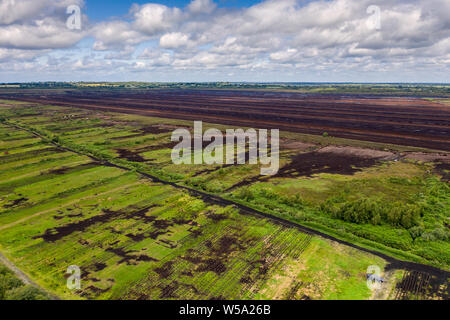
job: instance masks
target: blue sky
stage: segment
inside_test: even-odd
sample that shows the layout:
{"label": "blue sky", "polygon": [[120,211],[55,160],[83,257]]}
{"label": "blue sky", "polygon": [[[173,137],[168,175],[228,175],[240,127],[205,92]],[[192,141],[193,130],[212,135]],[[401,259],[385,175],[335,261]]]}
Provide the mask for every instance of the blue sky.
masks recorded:
{"label": "blue sky", "polygon": [[[450,82],[450,1],[446,0],[223,0],[137,0],[133,1],[79,0],[1,0],[0,5],[0,82],[55,81],[271,81],[304,82]],[[65,14],[69,5],[78,5],[81,14]]]}
{"label": "blue sky", "polygon": [[[147,0],[137,0],[133,1],[125,0],[114,1],[102,0],[86,0],[86,13],[89,17],[91,19],[95,21],[107,19],[111,17],[119,16],[127,14],[132,4],[135,3],[141,5],[150,2]],[[249,7],[259,2],[261,2],[256,0],[220,0],[216,2],[218,7],[229,8],[234,8]],[[173,8],[173,6],[182,8],[188,5],[191,2],[187,0],[156,0],[151,2],[165,5]]]}

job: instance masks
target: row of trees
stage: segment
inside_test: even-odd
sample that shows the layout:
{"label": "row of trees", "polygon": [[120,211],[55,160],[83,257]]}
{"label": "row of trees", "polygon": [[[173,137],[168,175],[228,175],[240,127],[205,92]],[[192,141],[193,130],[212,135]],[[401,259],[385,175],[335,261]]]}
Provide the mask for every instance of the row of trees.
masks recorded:
{"label": "row of trees", "polygon": [[0,300],[49,300],[48,296],[35,287],[30,285],[26,285],[19,279],[14,275],[14,273],[4,266],[0,264]]}
{"label": "row of trees", "polygon": [[321,205],[321,209],[333,217],[349,222],[360,224],[366,224],[381,225],[382,223],[386,223],[395,227],[402,227],[406,229],[419,225],[423,207],[417,204],[411,204],[400,202],[383,202],[366,198],[353,201],[338,202],[334,199],[330,199]]}

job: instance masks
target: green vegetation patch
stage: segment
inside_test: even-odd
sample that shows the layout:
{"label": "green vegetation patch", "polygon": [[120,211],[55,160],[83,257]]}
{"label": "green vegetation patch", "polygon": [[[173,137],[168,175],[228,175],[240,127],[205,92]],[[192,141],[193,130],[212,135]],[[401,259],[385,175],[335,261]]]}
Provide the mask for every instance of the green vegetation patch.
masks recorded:
{"label": "green vegetation patch", "polygon": [[20,279],[15,276],[13,272],[4,265],[0,263],[0,300],[48,300],[49,296],[42,291],[31,285],[25,285]]}

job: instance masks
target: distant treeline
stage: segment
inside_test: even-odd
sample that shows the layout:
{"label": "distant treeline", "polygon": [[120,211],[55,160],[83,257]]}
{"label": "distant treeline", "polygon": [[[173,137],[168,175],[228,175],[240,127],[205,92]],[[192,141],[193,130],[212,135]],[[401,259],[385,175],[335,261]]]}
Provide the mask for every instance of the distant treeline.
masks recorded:
{"label": "distant treeline", "polygon": [[223,89],[236,90],[240,89],[253,90],[282,91],[304,93],[327,94],[352,94],[416,96],[433,97],[450,97],[450,84],[424,84],[402,83],[386,83],[372,84],[364,83],[360,84],[356,83],[249,83],[245,82],[239,83],[234,82],[176,83],[148,82],[36,82],[32,83],[6,83],[0,84],[0,89],[54,89]]}

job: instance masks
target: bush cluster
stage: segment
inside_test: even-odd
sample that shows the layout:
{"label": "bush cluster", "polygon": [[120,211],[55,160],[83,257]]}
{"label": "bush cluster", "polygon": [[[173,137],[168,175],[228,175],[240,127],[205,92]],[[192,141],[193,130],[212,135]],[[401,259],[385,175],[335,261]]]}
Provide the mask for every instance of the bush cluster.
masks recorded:
{"label": "bush cluster", "polygon": [[35,287],[30,285],[26,285],[13,274],[9,269],[2,265],[0,265],[0,300],[48,300],[48,296]]}
{"label": "bush cluster", "polygon": [[333,217],[349,222],[360,224],[367,224],[380,225],[385,223],[395,227],[401,227],[408,229],[419,225],[421,214],[423,211],[423,207],[418,204],[411,204],[399,202],[383,202],[371,199],[366,198],[353,201],[338,202],[340,200],[330,199],[328,200],[321,205],[321,209]]}

